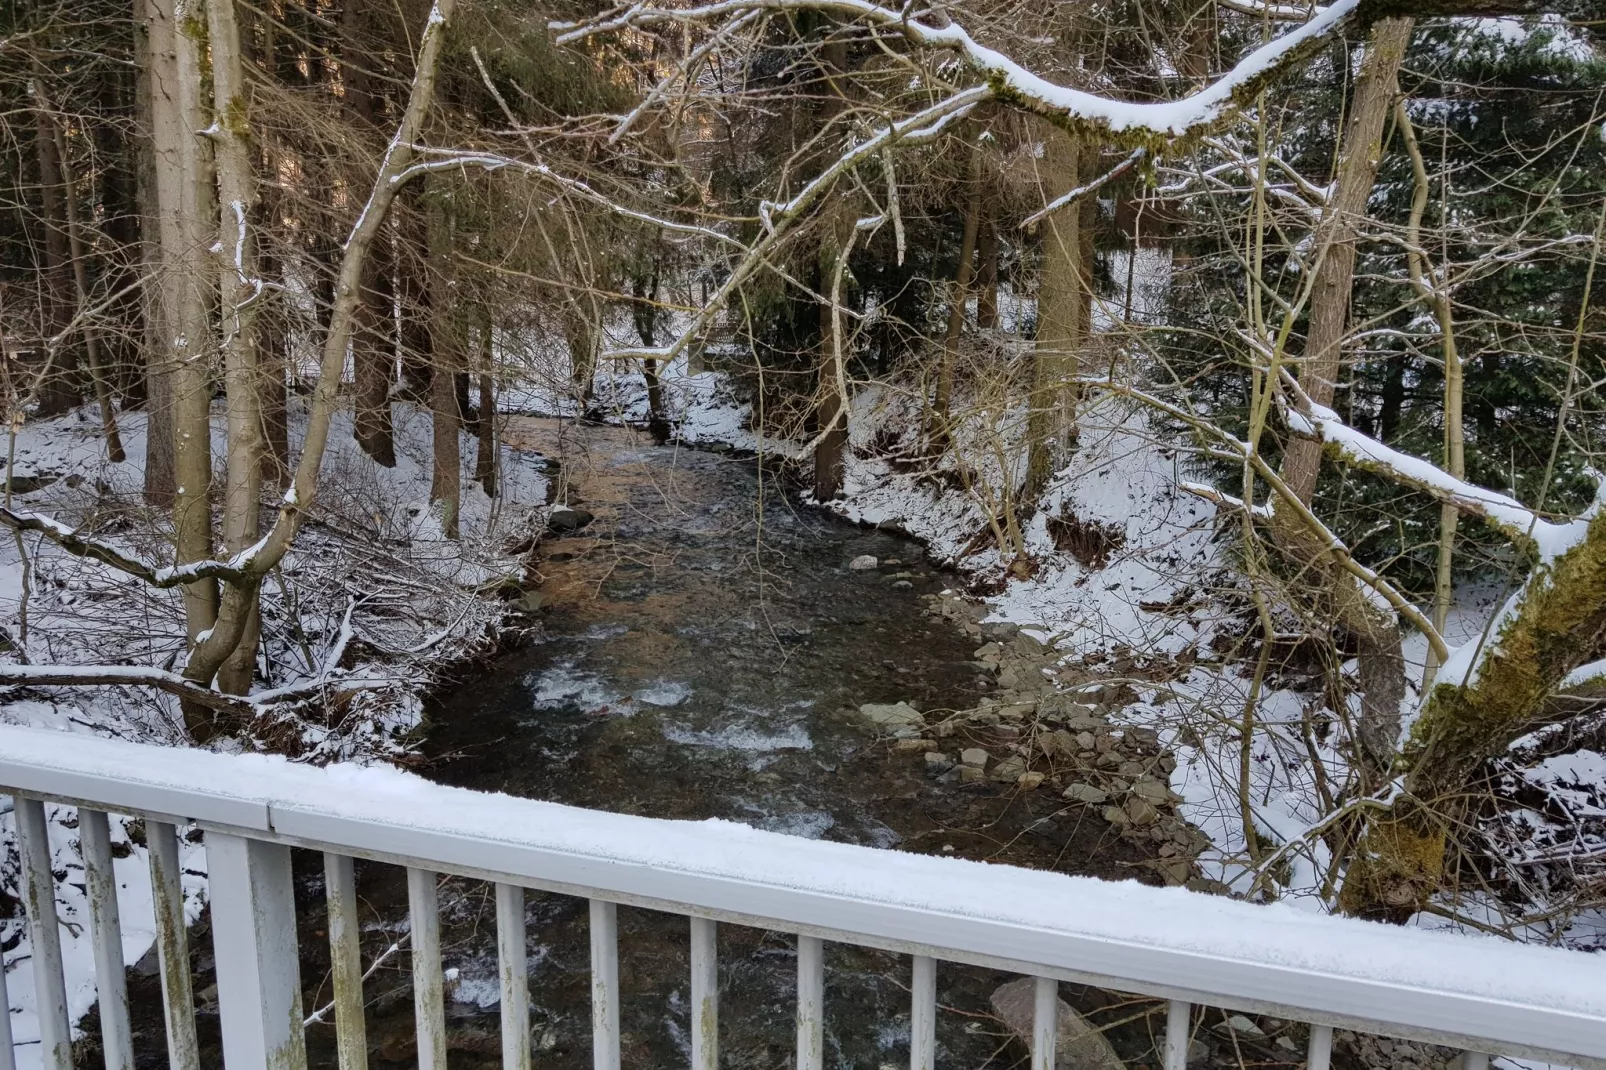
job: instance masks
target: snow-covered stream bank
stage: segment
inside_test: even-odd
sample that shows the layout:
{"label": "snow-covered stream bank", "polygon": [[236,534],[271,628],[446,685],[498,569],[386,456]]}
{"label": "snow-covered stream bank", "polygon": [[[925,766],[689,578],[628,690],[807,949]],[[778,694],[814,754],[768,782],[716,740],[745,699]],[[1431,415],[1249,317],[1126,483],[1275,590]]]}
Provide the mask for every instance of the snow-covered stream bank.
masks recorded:
{"label": "snow-covered stream bank", "polygon": [[[428,694],[444,673],[494,652],[514,622],[493,587],[525,579],[520,544],[540,532],[547,493],[546,461],[535,453],[501,450],[502,493],[495,502],[470,482],[475,442],[466,435],[462,539],[447,540],[430,505],[430,416],[406,405],[396,405],[396,467],[378,467],[356,447],[347,415],[336,419],[314,517],[265,587],[257,690],[312,684],[320,696],[250,726],[244,739],[224,739],[219,746],[283,752],[309,762],[390,760],[407,754]],[[7,661],[171,666],[185,643],[179,592],[151,589],[96,563],[69,556],[41,538],[0,536],[0,613]],[[127,460],[109,464],[92,411],[24,425],[13,444],[12,505],[51,516],[159,560],[172,551],[159,538],[141,546],[130,532],[166,529],[164,520],[140,500],[146,441],[144,412],[120,414]],[[138,688],[8,688],[0,692],[0,721],[172,745],[186,741],[175,700]],[[0,932],[21,1068],[37,1065],[37,1035],[28,941],[21,924],[12,814],[0,812]],[[94,1002],[91,952],[73,809],[48,807],[55,869],[70,876],[58,889],[69,1003],[75,1020]],[[154,937],[146,853],[139,828],[114,817],[111,830],[124,922],[124,958],[131,964],[146,956]],[[183,849],[188,915],[195,920],[204,910],[205,851],[187,841]],[[214,417],[215,450],[221,454],[221,418]],[[294,412],[291,434],[299,434],[300,412]]]}

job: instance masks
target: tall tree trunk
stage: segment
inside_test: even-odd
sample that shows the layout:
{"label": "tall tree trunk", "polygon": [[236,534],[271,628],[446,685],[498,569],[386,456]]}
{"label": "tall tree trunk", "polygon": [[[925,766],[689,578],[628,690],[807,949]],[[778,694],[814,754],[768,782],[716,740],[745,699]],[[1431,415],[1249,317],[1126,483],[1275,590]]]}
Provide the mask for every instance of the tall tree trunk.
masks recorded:
{"label": "tall tree trunk", "polygon": [[479,355],[477,440],[475,477],[488,497],[495,498],[497,491],[497,477],[496,408],[494,384],[494,342],[493,323],[490,311],[487,307],[483,312],[480,327],[480,351]]}
{"label": "tall tree trunk", "polygon": [[[812,464],[814,497],[821,503],[841,496],[845,477],[845,463],[848,440],[848,418],[843,399],[847,357],[834,333],[834,307],[829,300],[819,304],[819,354],[817,364],[816,402],[815,415],[817,435]],[[841,296],[832,281],[838,274],[852,217],[847,205],[839,200],[826,208],[827,220],[820,257],[822,291],[837,299]]]}
{"label": "tall tree trunk", "polygon": [[[46,347],[48,366],[44,369],[38,392],[38,412],[41,417],[57,416],[74,408],[80,402],[77,361],[80,332],[67,332],[73,316],[70,295],[74,291],[62,166],[56,135],[56,124],[42,99],[37,99],[35,110],[36,149],[42,205],[43,235],[40,280],[40,300],[46,336],[56,340]],[[36,79],[35,84],[42,95],[42,82]]]}
{"label": "tall tree trunk", "polygon": [[398,343],[400,351],[402,396],[417,404],[429,404],[432,369],[432,327],[434,320],[430,282],[428,225],[428,211],[416,191],[407,190],[399,200],[395,232],[395,266],[400,323]]}
{"label": "tall tree trunk", "polygon": [[[1339,374],[1342,342],[1347,331],[1356,255],[1356,239],[1375,180],[1382,149],[1382,132],[1397,90],[1397,76],[1411,37],[1413,22],[1411,18],[1386,18],[1373,24],[1354,95],[1334,185],[1315,237],[1316,248],[1325,250],[1310,299],[1309,327],[1299,376],[1302,389],[1319,405],[1330,406]],[[1309,503],[1315,490],[1321,457],[1320,444],[1297,438],[1287,444],[1279,475],[1300,500]]]}
{"label": "tall tree trunk", "polygon": [[[239,31],[232,0],[207,0],[209,42],[211,51],[219,220],[218,245],[223,252],[219,278],[221,338],[226,394],[227,451],[223,533],[225,548],[231,553],[242,552],[258,540],[264,427],[255,331],[256,299],[261,291],[252,226],[256,219],[257,186],[252,169],[251,135]],[[219,622],[230,631],[237,627],[241,636],[218,672],[218,688],[231,695],[248,693],[254,672],[260,607],[253,585],[250,598],[224,599],[222,608],[246,615],[244,622]]]}
{"label": "tall tree trunk", "polygon": [[[1330,405],[1340,373],[1341,344],[1347,329],[1358,231],[1376,177],[1385,120],[1393,104],[1398,72],[1411,37],[1412,19],[1391,17],[1373,25],[1355,92],[1332,193],[1317,231],[1316,246],[1326,250],[1315,280],[1304,362],[1300,365],[1300,383],[1316,404]],[[1393,611],[1379,607],[1350,574],[1334,567],[1328,554],[1289,507],[1275,508],[1271,524],[1275,543],[1308,586],[1326,598],[1331,614],[1356,641],[1361,708],[1357,756],[1365,784],[1374,788],[1385,779],[1398,740],[1401,704],[1406,693],[1400,625]],[[1309,504],[1315,492],[1321,457],[1319,444],[1296,438],[1286,447],[1279,475],[1301,502]]]}
{"label": "tall tree trunk", "polygon": [[[458,538],[461,495],[461,454],[459,436],[461,416],[457,387],[462,322],[451,302],[437,299],[433,303],[431,346],[434,357],[431,381],[431,405],[433,416],[433,461],[430,500],[439,508],[445,537]],[[429,226],[429,249],[437,278],[446,282],[452,277],[453,227],[451,208],[441,196],[430,199]]]}
{"label": "tall tree trunk", "polygon": [[977,325],[979,329],[992,329],[997,327],[999,322],[998,301],[998,237],[996,221],[992,212],[984,208],[977,239]]}
{"label": "tall tree trunk", "polygon": [[[121,463],[126,459],[114,412],[107,370],[103,365],[98,332],[89,319],[89,287],[87,275],[87,251],[81,232],[78,211],[78,190],[63,130],[52,114],[50,119],[60,173],[65,210],[65,220],[74,286],[76,316],[85,317],[79,325],[92,378],[109,460],[113,463]],[[42,82],[36,82],[35,96],[41,107],[45,107],[45,90]]]}
{"label": "tall tree trunk", "polygon": [[[1396,119],[1412,162],[1414,183],[1413,199],[1407,229],[1407,257],[1413,289],[1432,311],[1440,328],[1444,375],[1443,436],[1444,470],[1459,480],[1465,477],[1463,409],[1463,369],[1456,339],[1448,277],[1440,277],[1427,262],[1421,235],[1421,222],[1430,194],[1430,184],[1423,156],[1403,100],[1395,104]],[[1438,549],[1432,622],[1442,635],[1453,599],[1453,561],[1460,512],[1448,503],[1441,506],[1440,540]],[[1439,666],[1436,654],[1430,648],[1424,664],[1423,692],[1431,689]]]}
{"label": "tall tree trunk", "polygon": [[956,274],[949,300],[949,310],[931,412],[926,431],[929,451],[939,453],[948,441],[951,400],[958,352],[969,294],[982,207],[981,151],[973,142],[969,155],[969,195],[967,200]]}
{"label": "tall tree trunk", "polygon": [[[211,245],[208,220],[216,218],[212,209],[210,155],[199,132],[209,126],[201,102],[202,72],[198,26],[188,0],[152,0],[152,123],[161,232],[166,378],[170,384],[175,488],[173,508],[176,558],[180,564],[205,559],[212,554],[210,490],[211,462],[209,431],[212,343],[208,324],[206,286],[211,276],[205,250]],[[185,586],[186,627],[192,644],[217,623],[218,590],[215,581],[198,581]],[[202,740],[212,732],[209,712],[186,710],[192,735]]]}
{"label": "tall tree trunk", "polygon": [[[1024,498],[1029,501],[1036,498],[1065,458],[1075,439],[1078,397],[1072,381],[1078,373],[1077,351],[1083,330],[1081,212],[1075,204],[1050,215],[1045,223],[1037,315],[1034,380],[1028,411],[1028,456]],[[1046,132],[1043,191],[1045,203],[1070,191],[1078,184],[1080,148],[1070,134],[1053,127]]]}
{"label": "tall tree trunk", "polygon": [[172,404],[168,341],[177,333],[169,301],[171,287],[164,271],[173,206],[163,200],[167,186],[158,176],[158,160],[165,166],[173,161],[176,151],[168,143],[174,128],[155,123],[154,87],[159,72],[172,79],[171,47],[157,47],[168,32],[158,25],[160,0],[135,0],[136,109],[138,126],[136,179],[141,231],[141,302],[144,314],[143,351],[146,421],[146,457],[143,485],[144,499],[153,506],[171,508],[176,492],[173,451]]}
{"label": "tall tree trunk", "polygon": [[[643,346],[649,348],[656,347],[657,302],[660,290],[660,279],[656,265],[650,283],[639,275],[633,282],[637,301],[634,308],[634,323]],[[659,445],[665,444],[670,436],[670,424],[665,410],[658,363],[654,357],[642,357],[642,364],[648,404],[648,429],[653,441]]]}
{"label": "tall tree trunk", "polygon": [[[352,356],[354,380],[354,437],[362,450],[383,467],[395,467],[396,461],[390,394],[396,367],[393,266],[388,235],[381,235],[370,255],[363,280],[359,320],[353,337]],[[362,49],[369,5],[353,1],[345,5],[341,23],[342,75],[346,107],[365,142],[374,137],[384,104],[366,67],[370,61]]]}

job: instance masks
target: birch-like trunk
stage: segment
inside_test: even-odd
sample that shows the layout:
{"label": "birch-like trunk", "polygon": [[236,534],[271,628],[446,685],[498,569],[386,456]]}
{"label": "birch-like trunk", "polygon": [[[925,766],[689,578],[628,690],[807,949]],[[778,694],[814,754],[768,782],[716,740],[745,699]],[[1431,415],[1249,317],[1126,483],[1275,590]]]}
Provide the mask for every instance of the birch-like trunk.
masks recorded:
{"label": "birch-like trunk", "polygon": [[[233,0],[206,0],[212,64],[214,134],[219,212],[218,247],[220,345],[224,367],[227,447],[223,521],[224,546],[232,554],[245,550],[258,540],[264,423],[255,329],[256,303],[262,292],[251,229],[257,204],[257,184],[253,173],[249,118],[239,32]],[[242,622],[220,621],[220,627],[241,629],[241,638],[218,672],[219,689],[230,694],[247,694],[254,674],[259,608],[253,584],[252,597],[225,599],[221,605],[247,615]]]}

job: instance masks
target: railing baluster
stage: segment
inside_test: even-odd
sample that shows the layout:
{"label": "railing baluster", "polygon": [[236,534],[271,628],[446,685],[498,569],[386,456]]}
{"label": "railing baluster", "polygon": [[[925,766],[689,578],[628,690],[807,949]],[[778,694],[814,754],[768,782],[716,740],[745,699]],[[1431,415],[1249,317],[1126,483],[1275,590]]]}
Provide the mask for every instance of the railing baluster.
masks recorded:
{"label": "railing baluster", "polygon": [[342,1070],[367,1070],[367,1054],[359,923],[358,918],[354,858],[336,853],[325,853],[326,898],[339,1065]]}
{"label": "railing baluster", "polygon": [[0,1070],[16,1070],[10,1019],[10,1008],[3,951],[0,951],[0,1013],[0,1041]]}
{"label": "railing baluster", "polygon": [[1191,1004],[1184,1001],[1173,1000],[1169,1002],[1166,1031],[1163,1070],[1186,1070],[1191,1027]]}
{"label": "railing baluster", "polygon": [[1052,978],[1037,977],[1035,987],[1031,1064],[1032,1070],[1055,1070],[1058,1029],[1058,982]]}
{"label": "railing baluster", "polygon": [[911,981],[911,1070],[934,1070],[936,1043],[935,1035],[936,1019],[936,960],[927,956],[915,955],[912,960]]}
{"label": "railing baluster", "polygon": [[718,1031],[717,924],[713,920],[694,917],[690,919],[692,1070],[718,1070]]}
{"label": "railing baluster", "polygon": [[42,1065],[47,1070],[70,1070],[72,1065],[70,1024],[68,1015],[47,821],[43,802],[19,796],[15,801],[16,828],[19,839],[24,895],[35,982],[36,1006],[41,1040]]}
{"label": "railing baluster", "polygon": [[620,1070],[620,1020],[617,936],[617,908],[615,903],[592,899],[589,904],[594,1060],[594,1070]]}
{"label": "railing baluster", "polygon": [[1329,1070],[1330,1065],[1333,1036],[1333,1027],[1321,1025],[1311,1025],[1309,1033],[1307,1064],[1306,1070]]}
{"label": "railing baluster", "polygon": [[497,928],[500,983],[500,1006],[504,1070],[529,1070],[531,1064],[528,989],[528,958],[526,936],[524,888],[500,883],[496,887]]}
{"label": "railing baluster", "polygon": [[435,872],[408,868],[408,878],[417,1054],[419,1070],[447,1070],[444,1016],[444,991]]}
{"label": "railing baluster", "polygon": [[1463,1070],[1489,1070],[1490,1057],[1487,1053],[1468,1050],[1463,1053]]}
{"label": "railing baluster", "polygon": [[133,1070],[132,1041],[116,879],[111,851],[108,815],[101,811],[79,808],[80,849],[85,867],[86,893],[89,903],[97,995],[106,1070]]}
{"label": "railing baluster", "polygon": [[189,963],[177,830],[171,823],[147,820],[145,824],[153,896],[157,945],[162,985],[170,1070],[199,1070],[200,1062],[195,1028],[193,986]]}
{"label": "railing baluster", "polygon": [[798,980],[797,985],[797,1043],[796,1070],[823,1070],[823,1013],[824,991],[823,944],[821,939],[800,934],[797,939]]}
{"label": "railing baluster", "polygon": [[305,1070],[307,1065],[297,937],[297,919],[290,849],[287,845],[210,831],[205,838],[219,1016],[224,1065],[230,1070]]}

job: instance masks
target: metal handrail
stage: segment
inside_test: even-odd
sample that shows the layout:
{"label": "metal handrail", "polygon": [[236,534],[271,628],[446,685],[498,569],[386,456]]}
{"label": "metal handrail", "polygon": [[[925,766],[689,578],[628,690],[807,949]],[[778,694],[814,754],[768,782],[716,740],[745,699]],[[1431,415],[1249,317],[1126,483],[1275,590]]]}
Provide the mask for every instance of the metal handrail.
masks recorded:
{"label": "metal handrail", "polygon": [[[116,900],[95,902],[105,813],[144,817],[152,862],[173,1069],[197,1067],[177,865],[177,826],[194,824],[206,838],[225,1058],[230,1070],[304,1067],[295,923],[288,854],[293,846],[325,852],[339,1042],[342,1070],[363,1070],[365,1055],[352,857],[408,867],[420,1067],[445,1069],[436,877],[442,873],[496,882],[506,1067],[529,1066],[522,928],[524,889],[560,892],[590,899],[596,1067],[617,1070],[619,1059],[616,903],[646,906],[692,918],[693,1066],[717,1067],[715,925],[733,923],[798,934],[798,1070],[822,1065],[821,943],[832,940],[913,956],[911,1066],[933,1070],[936,962],[947,961],[1004,969],[1038,978],[1033,1070],[1053,1067],[1059,981],[1074,981],[1171,1000],[1165,1070],[1185,1070],[1190,1006],[1201,1004],[1311,1023],[1310,1070],[1326,1070],[1333,1026],[1455,1046],[1478,1068],[1491,1052],[1606,1068],[1606,995],[1597,958],[1580,953],[1322,916],[1195,893],[781,836],[723,822],[661,821],[446,787],[391,770],[299,766],[279,759],[140,745],[73,734],[0,726],[0,793],[15,794],[32,933],[54,933],[54,896],[33,893],[49,885],[50,854],[40,846],[45,801],[80,806],[94,937],[103,992],[115,992]],[[48,1070],[66,1070],[65,1008],[42,998],[41,1032]],[[60,956],[49,936],[34,941],[36,989],[59,992]],[[114,1035],[127,1028],[102,1008],[108,1067],[132,1066]]]}

